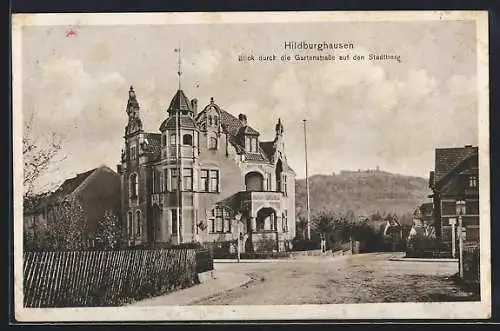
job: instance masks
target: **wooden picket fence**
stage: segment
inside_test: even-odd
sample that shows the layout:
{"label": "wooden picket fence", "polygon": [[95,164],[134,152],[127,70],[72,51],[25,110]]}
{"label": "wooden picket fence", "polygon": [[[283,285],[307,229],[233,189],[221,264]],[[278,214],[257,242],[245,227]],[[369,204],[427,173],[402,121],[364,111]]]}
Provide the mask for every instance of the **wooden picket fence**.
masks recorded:
{"label": "wooden picket fence", "polygon": [[190,286],[197,282],[197,259],[197,249],[145,249],[137,250],[65,251],[61,252],[47,251],[29,251],[24,253],[24,278],[23,289],[25,307],[73,307],[116,306]]}

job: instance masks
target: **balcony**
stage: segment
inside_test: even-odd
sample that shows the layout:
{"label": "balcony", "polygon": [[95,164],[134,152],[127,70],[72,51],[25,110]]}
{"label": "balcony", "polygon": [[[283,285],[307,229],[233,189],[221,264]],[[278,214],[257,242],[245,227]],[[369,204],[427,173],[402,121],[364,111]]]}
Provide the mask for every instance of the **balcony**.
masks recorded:
{"label": "balcony", "polygon": [[242,210],[246,210],[254,214],[262,208],[266,207],[270,207],[275,209],[279,211],[281,208],[281,204],[283,197],[283,192],[265,191],[244,191],[239,193],[240,206]]}
{"label": "balcony", "polygon": [[282,192],[266,191],[244,191],[239,193],[240,195],[240,199],[243,201],[281,201],[282,196],[283,196]]}

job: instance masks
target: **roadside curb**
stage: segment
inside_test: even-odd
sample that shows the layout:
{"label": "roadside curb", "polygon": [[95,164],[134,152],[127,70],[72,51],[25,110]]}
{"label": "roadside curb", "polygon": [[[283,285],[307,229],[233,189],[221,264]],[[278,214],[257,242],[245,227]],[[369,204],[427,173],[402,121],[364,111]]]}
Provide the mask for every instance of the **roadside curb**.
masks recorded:
{"label": "roadside curb", "polygon": [[246,274],[222,272],[216,272],[213,273],[213,278],[205,281],[204,283],[198,284],[188,288],[163,295],[146,299],[132,303],[128,306],[182,306],[187,305],[213,297],[227,291],[243,286],[251,282],[252,278]]}
{"label": "roadside curb", "polygon": [[[237,276],[241,278],[237,281],[233,281],[233,283],[229,285],[221,287],[218,290],[211,293],[207,295],[201,296],[197,298],[191,300],[188,304],[189,305],[196,305],[196,303],[214,297],[223,293],[246,285],[255,280],[249,276],[245,274],[232,274],[231,278],[233,278]],[[224,282],[227,284],[226,280]]]}
{"label": "roadside curb", "polygon": [[240,262],[236,259],[213,259],[214,263],[258,263],[284,262],[288,262],[293,259],[288,258],[284,258],[282,259],[241,259]]}
{"label": "roadside curb", "polygon": [[442,259],[424,258],[399,258],[393,257],[388,259],[391,261],[410,262],[454,262],[458,263],[458,259],[440,258]]}

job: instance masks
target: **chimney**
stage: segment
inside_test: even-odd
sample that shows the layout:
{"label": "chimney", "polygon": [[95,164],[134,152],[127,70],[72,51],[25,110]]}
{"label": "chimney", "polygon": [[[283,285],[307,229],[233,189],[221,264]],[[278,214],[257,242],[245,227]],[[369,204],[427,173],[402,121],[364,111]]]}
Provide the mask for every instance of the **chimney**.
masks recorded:
{"label": "chimney", "polygon": [[240,122],[243,127],[247,126],[247,119],[246,115],[243,114],[239,114],[238,118]]}
{"label": "chimney", "polygon": [[472,145],[465,145],[465,148],[472,148]]}
{"label": "chimney", "polygon": [[191,106],[194,116],[198,115],[197,114],[197,110],[198,100],[195,98],[191,100]]}

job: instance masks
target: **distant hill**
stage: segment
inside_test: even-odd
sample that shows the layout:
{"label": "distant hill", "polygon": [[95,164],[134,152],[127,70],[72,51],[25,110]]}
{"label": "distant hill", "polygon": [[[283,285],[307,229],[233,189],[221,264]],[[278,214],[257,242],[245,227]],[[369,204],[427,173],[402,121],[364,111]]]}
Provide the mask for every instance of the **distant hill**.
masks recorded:
{"label": "distant hill", "polygon": [[[338,214],[346,215],[350,214],[350,217],[369,216],[376,213],[383,215],[390,214],[405,215],[404,219],[408,220],[408,215],[412,214],[416,207],[430,199],[426,198],[430,193],[428,186],[428,180],[423,178],[390,173],[378,170],[343,171],[339,174],[311,176],[309,181],[310,189],[311,216],[321,211],[332,211]],[[298,217],[306,217],[306,186],[305,179],[296,180],[296,208]]]}

